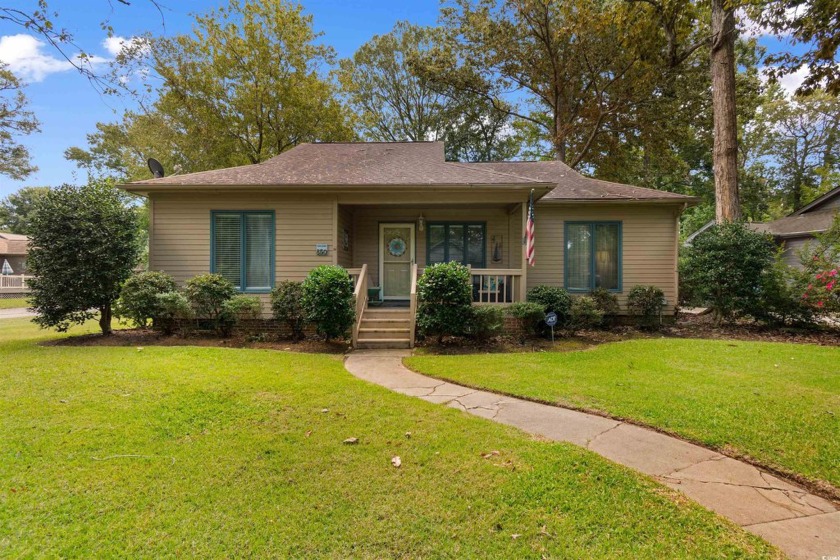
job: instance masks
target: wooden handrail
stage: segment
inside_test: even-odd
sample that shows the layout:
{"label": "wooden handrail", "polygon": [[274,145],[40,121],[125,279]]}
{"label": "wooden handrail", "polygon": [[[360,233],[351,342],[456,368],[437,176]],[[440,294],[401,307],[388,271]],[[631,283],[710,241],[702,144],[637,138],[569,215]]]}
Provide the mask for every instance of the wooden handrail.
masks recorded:
{"label": "wooden handrail", "polygon": [[367,264],[364,264],[359,270],[354,291],[355,305],[355,320],[352,332],[352,343],[353,349],[357,347],[360,326],[362,315],[367,305],[368,300],[367,285]]}
{"label": "wooden handrail", "polygon": [[410,347],[414,348],[415,336],[416,315],[417,303],[417,290],[418,268],[417,264],[413,262],[411,269],[410,305]]}

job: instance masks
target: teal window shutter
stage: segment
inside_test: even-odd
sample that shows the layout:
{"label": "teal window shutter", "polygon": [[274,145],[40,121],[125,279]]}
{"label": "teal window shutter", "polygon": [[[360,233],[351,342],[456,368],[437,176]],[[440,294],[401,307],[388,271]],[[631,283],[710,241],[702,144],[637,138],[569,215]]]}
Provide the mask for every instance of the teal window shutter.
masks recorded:
{"label": "teal window shutter", "polygon": [[274,228],[275,220],[273,211],[212,211],[211,216],[211,272],[220,274],[232,282],[240,292],[269,292],[274,284]]}
{"label": "teal window shutter", "polygon": [[565,248],[564,255],[564,287],[571,292],[589,292],[597,288],[604,288],[613,292],[620,292],[622,288],[622,222],[566,222],[564,229]]}

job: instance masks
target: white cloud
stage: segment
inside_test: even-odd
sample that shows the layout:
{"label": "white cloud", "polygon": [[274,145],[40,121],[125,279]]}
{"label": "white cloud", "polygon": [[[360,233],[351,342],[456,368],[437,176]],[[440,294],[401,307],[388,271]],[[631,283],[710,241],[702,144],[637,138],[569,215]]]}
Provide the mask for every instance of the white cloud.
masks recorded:
{"label": "white cloud", "polygon": [[[41,82],[49,75],[75,69],[70,61],[45,51],[48,47],[46,43],[30,35],[23,34],[0,36],[0,60],[8,65],[10,71],[23,80],[29,82]],[[108,59],[91,54],[81,59],[79,53],[72,56],[77,65],[90,68],[109,61]]]}
{"label": "white cloud", "polygon": [[123,48],[130,48],[141,43],[144,40],[139,37],[131,37],[127,38],[116,35],[112,37],[106,37],[104,41],[102,41],[102,46],[114,57],[115,57],[122,52]]}
{"label": "white cloud", "polygon": [[778,82],[788,96],[792,96],[796,90],[802,83],[809,74],[809,68],[803,65],[796,71],[779,78]]}
{"label": "white cloud", "polygon": [[39,82],[43,80],[47,75],[72,69],[72,65],[66,60],[56,58],[43,52],[44,43],[32,36],[24,34],[0,37],[0,60],[7,64],[10,71],[25,81]]}
{"label": "white cloud", "polygon": [[[809,69],[807,66],[803,65],[796,71],[781,77],[777,81],[787,97],[792,97],[798,88],[809,74]],[[762,81],[767,82],[767,68],[763,67],[760,74]]]}

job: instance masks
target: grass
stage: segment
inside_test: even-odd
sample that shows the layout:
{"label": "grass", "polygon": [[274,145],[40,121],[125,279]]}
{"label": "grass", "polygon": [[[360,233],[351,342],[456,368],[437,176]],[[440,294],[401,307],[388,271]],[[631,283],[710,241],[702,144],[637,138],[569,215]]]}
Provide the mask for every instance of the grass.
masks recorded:
{"label": "grass", "polygon": [[29,305],[26,298],[9,298],[7,299],[0,299],[0,309],[25,308]]}
{"label": "grass", "polygon": [[840,348],[796,344],[675,339],[643,339],[603,345],[581,352],[453,356],[418,356],[406,360],[411,369],[456,382],[551,403],[601,411],[650,425],[718,449],[728,450],[805,477],[840,486],[840,371]]}
{"label": "grass", "polygon": [[[344,369],[339,357],[258,350],[186,347],[78,347],[35,344],[58,335],[36,330],[24,320],[0,320],[0,482],[0,557],[176,557],[381,557],[752,558],[779,557],[766,543],[644,477],[574,446],[534,440],[511,428],[397,394],[353,378]],[[390,465],[395,454],[402,458],[401,469]],[[347,437],[359,437],[358,445],[342,444]]]}

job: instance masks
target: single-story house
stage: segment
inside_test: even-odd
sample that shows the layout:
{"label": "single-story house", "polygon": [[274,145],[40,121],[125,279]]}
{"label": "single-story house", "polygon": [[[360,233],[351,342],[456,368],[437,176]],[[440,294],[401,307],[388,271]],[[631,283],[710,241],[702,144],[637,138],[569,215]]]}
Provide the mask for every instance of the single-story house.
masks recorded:
{"label": "single-story house", "polygon": [[773,236],[777,243],[784,248],[783,259],[788,265],[800,267],[799,253],[809,241],[813,240],[817,234],[822,233],[829,229],[834,219],[840,212],[840,185],[785,217],[770,222],[751,224],[756,231],[769,233]]}
{"label": "single-story house", "polygon": [[[6,268],[8,274],[21,275],[26,273],[26,259],[29,240],[27,236],[13,233],[0,232],[0,267]],[[8,263],[8,267],[4,267],[4,263]],[[11,272],[8,272],[10,268]]]}
{"label": "single-story house", "polygon": [[[446,162],[441,142],[304,143],[263,163],[138,181],[123,186],[127,191],[147,196],[150,208],[149,269],[169,272],[179,283],[201,273],[216,272],[230,279],[244,293],[259,294],[267,305],[269,292],[279,280],[302,280],[316,265],[333,264],[347,268],[357,283],[357,321],[353,335],[358,346],[410,346],[413,342],[416,276],[427,264],[457,260],[471,266],[475,303],[502,305],[524,300],[528,288],[544,284],[564,287],[572,293],[585,294],[599,286],[616,293],[623,309],[629,289],[638,284],[659,286],[665,294],[670,315],[677,300],[677,257],[680,213],[696,199],[678,194],[586,178],[559,161],[468,163]],[[535,195],[535,266],[526,266],[524,239],[530,193]],[[393,303],[404,302],[407,307],[369,307],[367,295]]]}
{"label": "single-story house", "polygon": [[[754,222],[746,224],[749,228],[755,231],[772,235],[776,243],[784,249],[782,257],[785,263],[791,266],[801,267],[799,254],[806,244],[814,239],[816,235],[824,232],[829,229],[833,221],[840,211],[840,185],[783,218],[768,222]],[[687,247],[696,238],[715,224],[713,219],[687,237],[684,243]]]}

